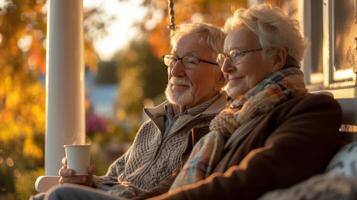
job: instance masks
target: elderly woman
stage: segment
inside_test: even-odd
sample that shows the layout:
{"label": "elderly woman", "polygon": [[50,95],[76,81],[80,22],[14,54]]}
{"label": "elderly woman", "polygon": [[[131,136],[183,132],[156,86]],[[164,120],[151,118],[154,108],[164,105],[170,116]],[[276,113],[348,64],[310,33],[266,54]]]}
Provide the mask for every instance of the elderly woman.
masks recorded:
{"label": "elderly woman", "polygon": [[275,189],[288,187],[324,170],[329,161],[336,151],[340,148],[341,142],[338,132],[341,121],[341,110],[337,102],[330,96],[323,94],[308,94],[305,86],[303,74],[298,63],[302,60],[306,44],[299,30],[298,21],[288,18],[279,8],[264,4],[245,9],[238,9],[233,16],[227,20],[224,29],[227,34],[224,45],[224,53],[220,54],[217,60],[228,82],[226,88],[231,100],[230,106],[221,112],[210,124],[210,132],[197,143],[188,160],[172,186],[170,192],[155,198],[160,199],[239,199],[243,200],[256,199],[266,192]]}

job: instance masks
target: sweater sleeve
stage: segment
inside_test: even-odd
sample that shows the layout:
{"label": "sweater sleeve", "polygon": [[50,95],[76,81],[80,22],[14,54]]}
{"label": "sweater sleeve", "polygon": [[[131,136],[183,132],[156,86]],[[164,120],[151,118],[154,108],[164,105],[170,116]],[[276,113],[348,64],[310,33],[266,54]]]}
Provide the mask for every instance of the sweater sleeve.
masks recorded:
{"label": "sweater sleeve", "polygon": [[112,186],[118,183],[117,178],[120,173],[122,173],[125,167],[126,161],[131,152],[131,146],[127,151],[110,165],[105,175],[103,176],[93,176],[93,181],[94,187],[104,190],[107,190]]}
{"label": "sweater sleeve", "polygon": [[330,159],[340,146],[338,131],[341,121],[341,110],[337,102],[330,97],[319,95],[319,98],[314,98],[314,95],[303,99],[298,105],[293,107],[283,121],[275,129],[266,140],[264,147],[251,151],[237,166],[233,166],[223,173],[215,173],[206,179],[190,185],[179,188],[169,193],[157,197],[154,199],[243,199],[245,200],[256,199],[266,192],[275,189],[288,187],[313,175],[322,171]]}
{"label": "sweater sleeve", "polygon": [[99,189],[105,190],[109,190],[113,186],[118,184],[118,176],[123,173],[130,157],[132,155],[135,148],[136,143],[142,132],[141,130],[149,124],[149,120],[141,125],[134,140],[132,144],[128,150],[121,156],[110,165],[105,175],[103,176],[93,176],[93,186]]}
{"label": "sweater sleeve", "polygon": [[105,176],[111,176],[116,177],[124,170],[127,159],[130,156],[131,152],[131,148],[132,150],[131,146],[125,153],[111,164],[108,169]]}

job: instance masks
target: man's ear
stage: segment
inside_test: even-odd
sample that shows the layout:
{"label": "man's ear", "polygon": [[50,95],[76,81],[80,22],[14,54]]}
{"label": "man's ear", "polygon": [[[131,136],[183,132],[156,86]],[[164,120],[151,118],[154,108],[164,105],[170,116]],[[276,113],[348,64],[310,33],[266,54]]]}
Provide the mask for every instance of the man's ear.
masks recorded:
{"label": "man's ear", "polygon": [[273,72],[277,71],[284,67],[286,63],[287,53],[287,49],[285,48],[277,48],[276,50],[276,54],[274,55]]}

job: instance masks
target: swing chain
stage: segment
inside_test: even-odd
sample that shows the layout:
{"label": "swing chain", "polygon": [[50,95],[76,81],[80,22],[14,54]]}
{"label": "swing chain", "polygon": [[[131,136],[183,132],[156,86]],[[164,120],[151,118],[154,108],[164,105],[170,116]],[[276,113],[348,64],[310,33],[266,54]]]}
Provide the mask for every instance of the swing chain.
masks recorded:
{"label": "swing chain", "polygon": [[168,28],[172,31],[174,31],[176,27],[175,23],[174,10],[174,0],[168,0],[168,8],[169,22],[170,20]]}
{"label": "swing chain", "polygon": [[354,22],[356,25],[357,23],[357,0],[355,0],[354,3],[354,19],[355,17]]}

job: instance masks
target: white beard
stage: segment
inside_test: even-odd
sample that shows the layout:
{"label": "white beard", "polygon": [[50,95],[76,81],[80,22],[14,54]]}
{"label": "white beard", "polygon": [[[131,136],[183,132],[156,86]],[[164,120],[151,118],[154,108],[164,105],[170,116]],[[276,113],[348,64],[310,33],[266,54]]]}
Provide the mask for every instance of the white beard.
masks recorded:
{"label": "white beard", "polygon": [[[194,101],[194,97],[193,92],[192,85],[190,84],[189,88],[182,93],[179,94],[174,92],[172,89],[172,85],[169,80],[169,82],[165,90],[165,94],[167,99],[170,103],[175,104],[180,106],[184,106],[190,104]],[[188,81],[184,82],[187,83],[187,82]]]}

